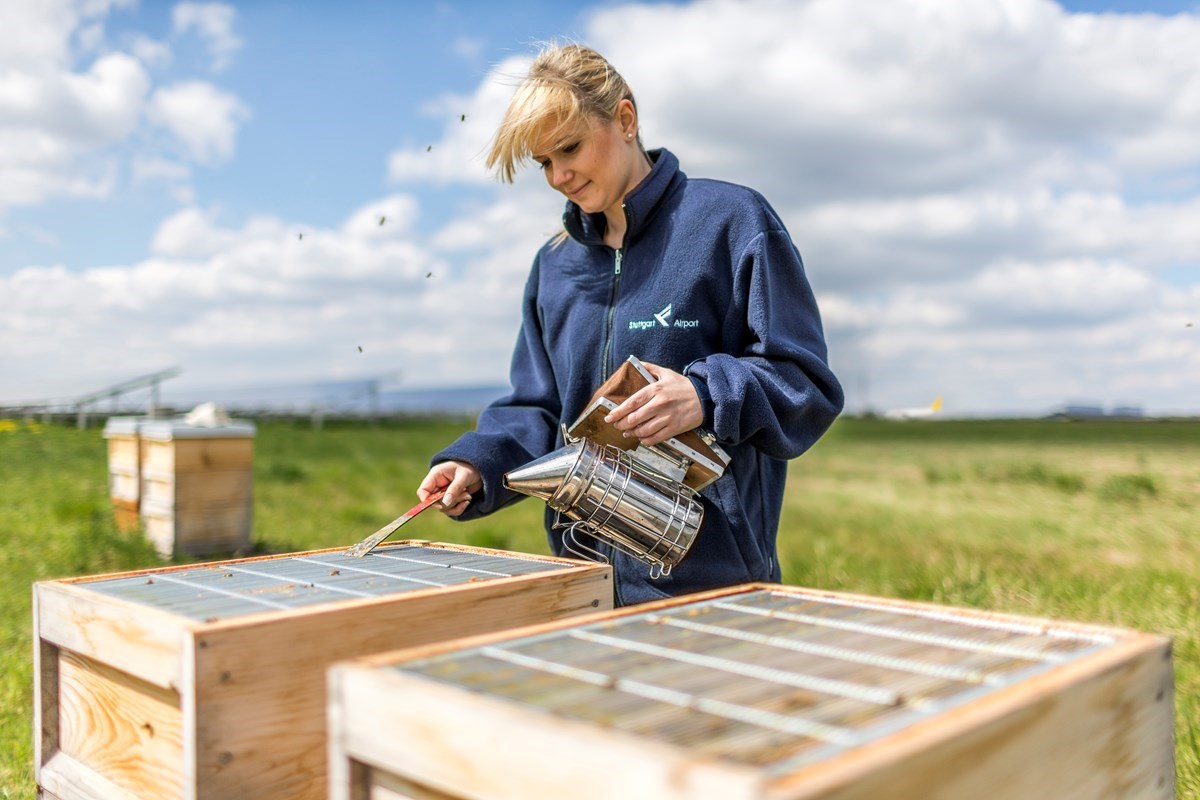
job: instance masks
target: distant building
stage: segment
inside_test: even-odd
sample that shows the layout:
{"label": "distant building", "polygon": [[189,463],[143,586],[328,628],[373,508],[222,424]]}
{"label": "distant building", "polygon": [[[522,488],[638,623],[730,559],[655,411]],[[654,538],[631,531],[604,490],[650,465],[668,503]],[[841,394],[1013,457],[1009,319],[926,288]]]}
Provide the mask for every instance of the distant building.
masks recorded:
{"label": "distant building", "polygon": [[1109,412],[1103,406],[1087,402],[1069,402],[1060,410],[1051,414],[1051,418],[1064,419],[1141,419],[1145,417],[1144,409],[1140,406],[1128,404],[1114,406]]}

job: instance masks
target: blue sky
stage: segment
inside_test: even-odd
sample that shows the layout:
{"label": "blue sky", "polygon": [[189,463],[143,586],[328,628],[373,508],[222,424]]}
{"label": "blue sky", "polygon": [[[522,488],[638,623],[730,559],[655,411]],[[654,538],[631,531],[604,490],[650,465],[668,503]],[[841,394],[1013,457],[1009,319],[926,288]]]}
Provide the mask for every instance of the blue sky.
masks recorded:
{"label": "blue sky", "polygon": [[554,229],[560,204],[534,173],[505,188],[485,174],[478,157],[535,42],[557,37],[587,41],[609,56],[638,92],[647,144],[672,148],[687,172],[746,183],[764,192],[793,232],[822,305],[834,368],[846,383],[851,411],[920,405],[943,395],[947,414],[1044,413],[1071,401],[1142,406],[1152,413],[1200,413],[1200,236],[1191,222],[1200,211],[1200,13],[1196,2],[1063,2],[1044,0],[897,0],[882,7],[867,0],[714,0],[686,3],[238,3],[0,0],[0,126],[0,401],[66,397],[171,365],[184,369],[167,391],[200,398],[207,389],[398,375],[401,387],[505,383],[522,282],[535,249]]}

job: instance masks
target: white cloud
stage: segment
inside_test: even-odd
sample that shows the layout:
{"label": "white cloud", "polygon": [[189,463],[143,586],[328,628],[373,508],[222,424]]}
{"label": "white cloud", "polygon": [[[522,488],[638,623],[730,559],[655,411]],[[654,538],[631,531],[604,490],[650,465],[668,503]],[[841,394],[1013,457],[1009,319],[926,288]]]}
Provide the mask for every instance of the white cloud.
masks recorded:
{"label": "white cloud", "polygon": [[0,18],[6,22],[0,28],[0,66],[18,70],[39,69],[48,66],[59,69],[66,69],[72,57],[72,38],[78,31],[94,29],[94,20],[104,17],[110,9],[131,7],[136,0],[40,0],[36,3],[25,0],[0,0]]}
{"label": "white cloud", "polygon": [[474,37],[460,36],[455,39],[451,45],[453,52],[461,58],[470,61],[476,61],[482,57],[486,43],[484,39],[480,37]]}
{"label": "white cloud", "polygon": [[[820,299],[833,363],[847,387],[851,410],[921,405],[942,393],[949,412],[1049,411],[1072,397],[1141,404],[1154,411],[1200,408],[1200,136],[1200,16],[1071,15],[1047,0],[810,0],[704,0],[687,4],[600,6],[589,17],[585,38],[612,59],[636,89],[647,145],[671,147],[690,176],[730,179],[760,189],[780,212],[797,241]],[[410,385],[499,382],[506,376],[524,280],[536,249],[559,226],[560,199],[529,169],[511,187],[494,184],[481,163],[493,130],[528,59],[516,56],[498,65],[473,91],[435,98],[425,111],[442,122],[440,137],[400,145],[389,157],[386,176],[406,192],[359,204],[337,225],[314,226],[263,215],[225,223],[221,207],[189,205],[163,221],[145,261],[83,271],[35,266],[0,279],[0,342],[0,371],[17,384],[42,373],[55,352],[77,354],[82,372],[62,371],[81,388],[128,373],[127,364],[184,364],[187,375],[221,385],[401,369]],[[78,170],[79,141],[124,141],[121,62],[102,75],[94,64],[77,76],[111,88],[107,105],[92,108],[61,87],[65,110],[21,99],[42,96],[41,86],[67,86],[69,48],[51,36],[19,53],[53,64],[57,83],[30,69],[0,89],[0,151],[24,154],[0,185],[0,206],[71,192],[104,191],[112,169]],[[238,100],[212,85],[186,82],[148,91],[140,113],[181,139],[185,152],[147,154],[133,166],[134,178],[184,186],[194,162],[229,158],[246,111]],[[422,189],[449,184],[462,193],[459,206],[443,224],[422,215]],[[16,114],[56,123],[9,124]]]}
{"label": "white cloud", "polygon": [[[86,73],[45,73],[10,71],[0,76],[0,125],[8,132],[34,131],[61,142],[61,147],[100,146],[125,138],[135,128],[150,81],[138,61],[124,54],[112,54],[99,58]],[[18,152],[0,156],[6,162],[18,161],[24,155]]]}
{"label": "white cloud", "polygon": [[402,195],[388,196],[356,210],[345,222],[342,227],[343,232],[352,236],[376,238],[383,237],[393,237],[411,232],[414,228],[419,212],[419,205],[414,197]]}
{"label": "white cloud", "polygon": [[169,131],[184,144],[189,156],[202,163],[229,158],[233,153],[238,126],[250,116],[249,109],[233,94],[225,92],[206,82],[190,81],[162,88],[155,92],[147,108],[147,116],[155,124]]}
{"label": "white cloud", "polygon": [[129,50],[136,58],[149,67],[161,67],[171,63],[173,55],[169,46],[140,33],[131,35],[129,39]]}
{"label": "white cloud", "polygon": [[[114,48],[106,41],[104,23],[111,10],[133,7],[133,0],[48,0],[32,3],[15,0],[0,0],[0,92],[0,216],[12,207],[41,205],[58,197],[105,198],[115,189],[123,161],[155,161],[166,154],[153,152],[165,139],[144,136],[148,118],[177,137],[184,150],[175,154],[206,162],[228,157],[232,153],[238,126],[249,113],[236,97],[211,85],[187,81],[156,91],[146,65],[160,66],[170,60],[168,48],[138,33],[125,36],[128,53]],[[191,187],[173,182],[170,190],[178,196],[188,196]],[[190,25],[201,26],[202,13]]]}
{"label": "white cloud", "polygon": [[135,181],[152,181],[156,180],[173,181],[185,181],[191,177],[191,169],[187,165],[166,159],[157,157],[143,158],[134,158],[132,165],[132,174]]}
{"label": "white cloud", "polygon": [[489,72],[472,96],[445,95],[425,108],[428,116],[445,120],[442,138],[435,144],[422,142],[395,150],[388,158],[388,176],[394,182],[425,182],[439,184],[459,182],[482,183],[492,181],[484,165],[494,126],[506,108],[514,86],[514,77],[523,74],[529,63],[528,57],[514,57],[505,60]]}
{"label": "white cloud", "polygon": [[[1079,17],[1043,0],[862,3],[710,0],[689,5],[630,6],[596,13],[590,38],[630,79],[645,111],[647,134],[653,142],[667,143],[703,172],[746,181],[774,195],[801,195],[811,202],[841,197],[940,192],[962,185],[1025,185],[1049,163],[1075,186],[1095,179],[1092,169],[1162,169],[1186,163],[1195,155],[1182,148],[1163,153],[1155,165],[1111,157],[1163,136],[1195,142],[1193,87],[1200,78],[1200,51],[1179,44],[1200,37],[1200,18],[1184,15],[1171,18]],[[672,30],[652,48],[633,31]]]}
{"label": "white cloud", "polygon": [[222,3],[181,2],[172,8],[172,19],[173,29],[176,34],[183,34],[193,30],[201,37],[207,47],[212,58],[212,70],[219,72],[228,67],[234,54],[240,49],[243,43],[233,32],[233,26],[237,10],[232,6]]}

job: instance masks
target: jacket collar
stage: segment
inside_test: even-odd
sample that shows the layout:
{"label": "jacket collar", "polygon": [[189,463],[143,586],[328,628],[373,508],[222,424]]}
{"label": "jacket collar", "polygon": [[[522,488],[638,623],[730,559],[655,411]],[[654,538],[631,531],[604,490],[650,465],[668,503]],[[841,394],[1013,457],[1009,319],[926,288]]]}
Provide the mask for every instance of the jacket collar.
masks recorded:
{"label": "jacket collar", "polygon": [[[653,166],[650,172],[626,197],[624,203],[628,225],[626,240],[631,242],[645,226],[666,195],[676,176],[683,179],[677,158],[666,148],[647,151]],[[567,201],[563,216],[564,227],[572,238],[584,245],[602,245],[606,224],[604,213],[586,214],[572,201]]]}

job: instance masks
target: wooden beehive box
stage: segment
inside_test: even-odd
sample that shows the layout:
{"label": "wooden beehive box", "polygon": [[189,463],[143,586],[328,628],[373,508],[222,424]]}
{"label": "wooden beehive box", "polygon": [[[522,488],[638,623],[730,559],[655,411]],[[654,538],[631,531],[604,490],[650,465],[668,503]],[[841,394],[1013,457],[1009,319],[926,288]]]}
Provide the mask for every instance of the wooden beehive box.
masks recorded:
{"label": "wooden beehive box", "polygon": [[335,660],[611,608],[613,592],[609,566],[465,546],[409,541],[381,547],[359,560],[337,549],[36,583],[34,589],[36,782],[51,798],[234,800],[322,798],[326,788],[325,668]]}
{"label": "wooden beehive box", "polygon": [[197,556],[236,552],[250,547],[253,506],[253,453],[255,426],[247,422],[237,422],[211,427],[189,425],[182,420],[142,422],[140,426],[141,448],[141,519],[146,535],[163,556],[182,554]]}
{"label": "wooden beehive box", "polygon": [[895,800],[1165,798],[1173,797],[1173,683],[1169,640],[1141,633],[769,585],[750,585],[568,621],[338,664],[330,672],[330,797],[504,800],[646,798],[661,800]]}
{"label": "wooden beehive box", "polygon": [[110,497],[118,530],[132,531],[137,529],[141,494],[141,469],[139,427],[141,420],[135,417],[112,417],[107,420],[103,434],[107,442]]}

